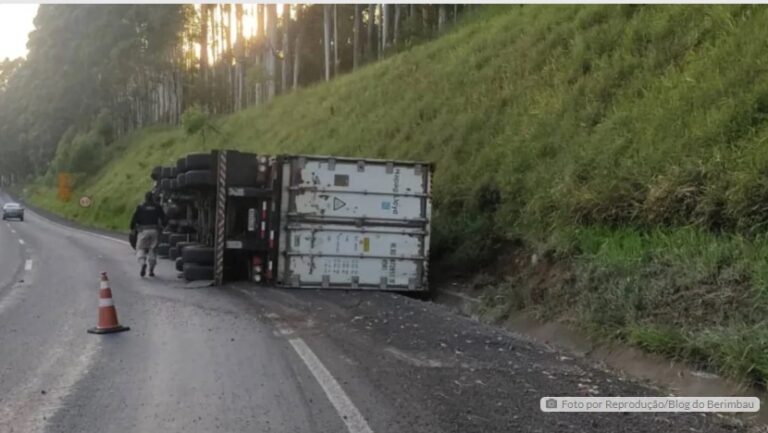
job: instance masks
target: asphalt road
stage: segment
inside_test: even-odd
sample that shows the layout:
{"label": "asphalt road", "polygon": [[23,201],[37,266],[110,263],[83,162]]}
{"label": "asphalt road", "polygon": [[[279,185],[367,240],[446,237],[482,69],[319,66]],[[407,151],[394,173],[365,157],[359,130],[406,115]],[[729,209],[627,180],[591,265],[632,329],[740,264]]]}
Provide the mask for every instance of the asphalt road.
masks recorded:
{"label": "asphalt road", "polygon": [[[177,280],[170,262],[161,261],[156,279],[141,279],[129,245],[120,240],[63,226],[28,211],[27,222],[0,222],[0,432],[148,433],[153,432],[272,432],[432,433],[453,432],[709,432],[746,431],[744,427],[716,416],[696,414],[549,414],[539,411],[539,398],[549,395],[658,395],[657,391],[628,382],[564,355],[525,341],[512,334],[459,317],[440,306],[392,294],[275,290],[240,284],[217,288],[188,285]],[[105,336],[86,334],[86,329],[96,325],[100,271],[107,271],[121,323],[133,328],[129,332]],[[9,199],[0,193],[0,203]]]}

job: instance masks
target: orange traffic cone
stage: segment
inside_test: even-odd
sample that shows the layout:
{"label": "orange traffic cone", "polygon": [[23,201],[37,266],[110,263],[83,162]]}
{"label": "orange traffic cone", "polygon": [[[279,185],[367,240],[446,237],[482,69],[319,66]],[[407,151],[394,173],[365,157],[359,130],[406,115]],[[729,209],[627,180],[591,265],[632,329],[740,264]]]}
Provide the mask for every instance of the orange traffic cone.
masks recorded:
{"label": "orange traffic cone", "polygon": [[115,308],[109,283],[106,272],[102,272],[101,277],[101,283],[99,305],[99,317],[97,327],[88,329],[88,333],[97,334],[115,333],[129,330],[131,328],[123,326],[118,323],[117,313]]}

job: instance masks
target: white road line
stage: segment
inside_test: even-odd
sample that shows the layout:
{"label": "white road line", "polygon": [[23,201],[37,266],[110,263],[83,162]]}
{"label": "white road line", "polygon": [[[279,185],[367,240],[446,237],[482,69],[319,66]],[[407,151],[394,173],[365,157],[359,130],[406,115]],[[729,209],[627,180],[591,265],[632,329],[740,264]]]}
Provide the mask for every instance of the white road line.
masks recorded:
{"label": "white road line", "polygon": [[365,419],[332,375],[302,339],[297,338],[287,340],[303,361],[323,389],[328,398],[346,425],[347,429],[350,433],[373,433]]}
{"label": "white road line", "polygon": [[23,239],[20,239],[18,240],[19,244],[24,245],[25,243]]}
{"label": "white road line", "polygon": [[31,259],[27,259],[25,263],[25,271],[31,271],[33,266],[33,260]]}

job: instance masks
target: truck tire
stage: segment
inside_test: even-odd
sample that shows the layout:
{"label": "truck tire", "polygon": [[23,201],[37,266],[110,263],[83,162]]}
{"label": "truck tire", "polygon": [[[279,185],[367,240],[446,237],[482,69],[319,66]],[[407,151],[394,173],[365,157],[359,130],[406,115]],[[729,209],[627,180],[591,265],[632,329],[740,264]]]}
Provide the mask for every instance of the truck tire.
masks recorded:
{"label": "truck tire", "polygon": [[195,230],[192,226],[184,224],[180,224],[178,227],[176,232],[180,234],[186,234],[191,235],[195,234]]}
{"label": "truck tire", "polygon": [[177,219],[181,217],[182,215],[182,209],[180,206],[174,205],[170,205],[172,206],[169,206],[165,213],[166,213],[166,216],[170,219]]}
{"label": "truck tire", "polygon": [[191,245],[198,245],[194,242],[183,241],[185,242],[180,242],[173,246],[169,248],[169,253],[168,255],[169,259],[174,260],[174,261],[181,257],[181,254],[183,250]]}
{"label": "truck tire", "polygon": [[169,237],[171,233],[166,231],[164,231],[159,234],[158,241],[159,244],[168,244],[169,240]]}
{"label": "truck tire", "polygon": [[176,247],[179,242],[184,242],[188,240],[188,236],[184,234],[182,234],[174,233],[169,236],[168,241],[168,242],[171,247]]}
{"label": "truck tire", "polygon": [[183,249],[181,255],[185,263],[196,263],[201,265],[212,266],[214,262],[214,248],[205,246],[190,246]]}
{"label": "truck tire", "polygon": [[186,181],[186,173],[179,173],[176,177],[177,184],[179,189],[185,188],[187,186]]}
{"label": "truck tire", "polygon": [[195,246],[200,245],[196,242],[192,241],[183,241],[185,242],[180,242],[176,244],[176,248],[177,248],[179,252],[178,257],[183,257],[183,251],[188,248],[192,246]]}
{"label": "truck tire", "polygon": [[175,259],[175,269],[180,272],[183,272],[184,261],[183,258],[179,257]]}
{"label": "truck tire", "polygon": [[212,266],[205,266],[193,263],[184,263],[183,268],[183,273],[184,279],[188,281],[207,280],[212,280],[213,278],[214,271]]}
{"label": "truck tire", "polygon": [[179,226],[179,220],[172,218],[168,220],[167,227],[169,232],[176,232]]}
{"label": "truck tire", "polygon": [[171,180],[169,179],[160,179],[160,189],[164,191],[170,191],[171,187]]}
{"label": "truck tire", "polygon": [[161,166],[157,166],[152,169],[151,174],[151,179],[157,181],[161,180],[161,176],[162,168]]}
{"label": "truck tire", "polygon": [[170,179],[170,190],[175,191],[179,190],[179,186],[177,181],[174,177],[174,179]]}
{"label": "truck tire", "polygon": [[199,170],[208,170],[212,169],[213,165],[213,155],[210,153],[197,153],[195,154],[190,154],[186,156],[185,167],[186,171]]}
{"label": "truck tire", "polygon": [[158,257],[164,258],[168,257],[169,253],[170,245],[166,243],[162,243],[157,246],[156,251]]}
{"label": "truck tire", "polygon": [[185,173],[184,187],[216,186],[216,179],[212,170],[192,170]]}
{"label": "truck tire", "polygon": [[179,173],[183,173],[187,171],[186,164],[186,158],[183,157],[178,159],[176,164],[177,174]]}
{"label": "truck tire", "polygon": [[170,179],[174,177],[173,168],[171,167],[161,167],[161,179]]}

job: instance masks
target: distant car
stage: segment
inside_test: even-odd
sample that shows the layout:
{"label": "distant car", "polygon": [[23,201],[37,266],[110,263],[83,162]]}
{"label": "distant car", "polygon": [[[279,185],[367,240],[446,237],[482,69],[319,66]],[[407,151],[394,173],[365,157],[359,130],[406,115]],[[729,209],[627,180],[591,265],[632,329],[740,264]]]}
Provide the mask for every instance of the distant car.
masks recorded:
{"label": "distant car", "polygon": [[7,220],[13,218],[21,220],[19,221],[24,221],[24,208],[20,204],[16,203],[5,203],[2,208],[2,220]]}

